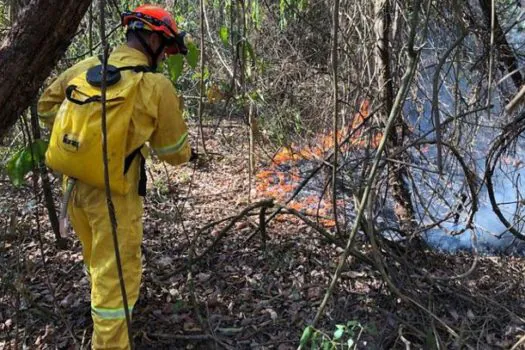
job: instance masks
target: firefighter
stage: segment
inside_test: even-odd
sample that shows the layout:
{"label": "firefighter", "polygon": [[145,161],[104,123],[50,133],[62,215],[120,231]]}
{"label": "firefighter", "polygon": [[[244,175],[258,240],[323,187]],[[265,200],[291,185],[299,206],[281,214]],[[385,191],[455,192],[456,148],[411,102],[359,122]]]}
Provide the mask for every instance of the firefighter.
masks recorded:
{"label": "firefighter", "polygon": [[[142,273],[141,256],[143,201],[145,184],[144,157],[148,155],[144,146],[147,141],[160,159],[174,165],[189,161],[192,154],[188,139],[187,127],[182,117],[183,105],[170,80],[155,71],[162,59],[170,54],[185,53],[183,37],[170,13],[157,5],[143,5],[122,15],[122,23],[126,28],[126,43],[113,51],[109,56],[108,66],[107,114],[110,184],[117,222],[117,234],[130,313],[138,299]],[[72,227],[81,241],[84,262],[90,277],[91,289],[91,311],[93,322],[92,349],[129,349],[124,307],[119,282],[116,258],[112,237],[112,228],[108,212],[103,178],[103,171],[100,118],[101,104],[96,80],[100,74],[101,58],[93,57],[80,62],[64,72],[45,90],[38,103],[38,110],[41,121],[52,129],[49,148],[46,153],[46,164],[75,182],[67,208]]]}

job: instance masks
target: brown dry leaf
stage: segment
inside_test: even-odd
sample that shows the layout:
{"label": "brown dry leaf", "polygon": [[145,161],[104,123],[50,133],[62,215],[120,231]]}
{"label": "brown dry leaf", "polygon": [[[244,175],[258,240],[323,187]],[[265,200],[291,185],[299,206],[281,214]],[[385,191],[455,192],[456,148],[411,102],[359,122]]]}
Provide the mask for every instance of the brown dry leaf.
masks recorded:
{"label": "brown dry leaf", "polygon": [[50,325],[46,325],[45,331],[44,335],[38,336],[34,344],[36,345],[40,345],[45,343],[48,338],[49,338],[53,335],[54,331],[51,327]]}
{"label": "brown dry leaf", "polygon": [[159,267],[159,268],[164,269],[170,267],[173,263],[173,259],[167,256],[163,256],[163,257],[157,260],[157,262],[156,262]]}
{"label": "brown dry leaf", "polygon": [[269,313],[272,320],[276,320],[278,317],[277,313],[272,309],[268,308],[262,311],[265,312]]}
{"label": "brown dry leaf", "polygon": [[200,273],[198,273],[196,277],[198,281],[203,282],[204,282],[210,279],[211,275],[212,274],[202,272]]}
{"label": "brown dry leaf", "polygon": [[322,296],[324,294],[324,290],[320,287],[316,286],[317,287],[310,287],[307,292],[307,296],[308,300],[319,300]]}
{"label": "brown dry leaf", "polygon": [[349,271],[341,273],[341,276],[350,278],[355,279],[366,276],[366,273],[362,271]]}
{"label": "brown dry leaf", "polygon": [[71,293],[70,293],[62,300],[59,303],[61,307],[66,308],[72,305],[74,300],[78,297],[75,294]]}
{"label": "brown dry leaf", "polygon": [[199,325],[192,321],[188,321],[183,323],[183,329],[186,333],[187,332],[197,333],[202,331]]}
{"label": "brown dry leaf", "polygon": [[4,325],[6,329],[10,329],[13,323],[12,319],[7,319],[4,323]]}
{"label": "brown dry leaf", "polygon": [[472,321],[476,319],[476,317],[472,310],[469,309],[467,312],[467,317]]}
{"label": "brown dry leaf", "polygon": [[450,315],[454,318],[455,321],[459,320],[459,315],[457,311],[455,310],[449,310]]}
{"label": "brown dry leaf", "polygon": [[235,226],[236,230],[241,230],[248,227],[250,225],[245,221],[241,221],[243,222],[238,222]]}

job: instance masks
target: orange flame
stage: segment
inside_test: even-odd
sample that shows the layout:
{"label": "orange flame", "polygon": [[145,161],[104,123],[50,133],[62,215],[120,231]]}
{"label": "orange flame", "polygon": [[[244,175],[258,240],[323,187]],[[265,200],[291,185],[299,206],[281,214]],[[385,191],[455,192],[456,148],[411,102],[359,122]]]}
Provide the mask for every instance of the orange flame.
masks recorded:
{"label": "orange flame", "polygon": [[[324,159],[329,152],[334,148],[334,131],[316,136],[314,145],[302,147],[293,144],[288,147],[284,147],[273,157],[271,166],[256,173],[256,189],[258,194],[264,197],[271,197],[279,201],[285,201],[297,187],[302,179],[299,175],[297,162],[303,160]],[[363,125],[369,117],[369,101],[365,99],[360,105],[359,112],[355,114],[349,125],[336,132],[337,143],[341,144],[348,136],[352,135],[349,143],[341,147],[341,151],[347,152],[353,149],[370,147],[377,148],[383,136],[381,131],[366,130]],[[335,221],[328,218],[333,216],[332,204],[324,199],[314,195],[310,195],[300,199],[296,199],[289,204],[290,207],[306,215],[318,216],[318,222],[328,228],[335,226]],[[279,166],[284,164],[292,166],[292,170],[286,172],[280,171]],[[341,205],[340,201],[337,205]]]}

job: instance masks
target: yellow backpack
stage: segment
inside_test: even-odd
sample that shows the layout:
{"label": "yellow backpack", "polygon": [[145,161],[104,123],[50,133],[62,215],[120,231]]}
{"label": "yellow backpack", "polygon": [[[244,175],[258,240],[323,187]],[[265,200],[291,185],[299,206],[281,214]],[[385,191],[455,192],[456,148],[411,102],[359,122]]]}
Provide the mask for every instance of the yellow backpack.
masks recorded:
{"label": "yellow backpack", "polygon": [[[46,164],[52,169],[69,177],[100,189],[105,188],[102,148],[102,105],[100,101],[100,90],[102,66],[98,65],[77,76],[70,81],[66,91],[66,98],[60,107],[54,123],[48,148],[46,152]],[[139,83],[144,74],[151,71],[149,67],[143,66],[128,66],[118,68],[109,64],[107,68],[106,111],[107,141],[109,180],[111,192],[123,195],[129,192],[131,184],[127,181],[125,175],[134,157],[140,153],[140,148],[130,154],[126,154],[126,148],[133,109]],[[141,169],[141,175],[146,173]]]}

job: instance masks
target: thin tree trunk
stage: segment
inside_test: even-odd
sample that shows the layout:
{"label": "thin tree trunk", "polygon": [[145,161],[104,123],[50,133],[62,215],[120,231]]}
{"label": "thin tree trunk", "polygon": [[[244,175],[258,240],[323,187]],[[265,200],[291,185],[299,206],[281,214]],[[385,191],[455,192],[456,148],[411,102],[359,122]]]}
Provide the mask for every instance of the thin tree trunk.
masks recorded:
{"label": "thin tree trunk", "polygon": [[[39,160],[38,164],[36,166],[38,170],[39,174],[41,178],[44,197],[49,218],[53,231],[55,235],[58,247],[65,247],[65,242],[60,235],[59,228],[59,222],[56,210],[50,183],[49,180],[47,169],[43,160]],[[33,137],[34,142],[41,139],[40,128],[38,124],[38,119],[36,103],[33,103],[30,108],[31,114],[31,125]]]}
{"label": "thin tree trunk", "polygon": [[[375,31],[377,40],[376,53],[376,70],[377,70],[379,98],[385,104],[381,113],[383,120],[386,120],[387,116],[391,114],[394,102],[394,91],[390,65],[389,36],[391,28],[391,11],[390,0],[375,0],[374,4],[375,16]],[[409,189],[404,179],[406,178],[406,169],[402,163],[392,162],[389,165],[388,182],[392,189],[392,193],[395,203],[395,214],[400,224],[401,231],[407,234],[414,230],[414,210]],[[403,137],[394,129],[388,136],[388,148],[395,149],[403,145]],[[402,123],[396,122],[397,125],[403,127]]]}
{"label": "thin tree trunk", "polygon": [[333,138],[333,146],[334,148],[333,153],[332,184],[332,202],[333,214],[337,235],[340,236],[340,231],[337,212],[337,181],[338,159],[338,155],[339,151],[338,146],[339,141],[338,134],[339,122],[338,79],[338,43],[339,21],[339,0],[335,0],[334,4],[333,13],[332,44],[332,51],[331,55],[332,61],[333,91],[333,122],[332,126]]}
{"label": "thin tree trunk", "polygon": [[[485,18],[489,32],[493,27],[494,33],[494,44],[499,53],[499,59],[508,73],[512,72],[511,77],[517,89],[519,89],[524,83],[522,74],[518,71],[519,65],[513,50],[507,40],[504,32],[499,21],[497,13],[492,13],[492,0],[479,0],[479,3]],[[494,23],[492,23],[492,18],[494,18]]]}
{"label": "thin tree trunk", "polygon": [[90,55],[91,56],[93,56],[94,52],[93,54],[94,47],[93,49],[93,23],[94,19],[93,12],[93,5],[92,3],[89,7],[88,29],[88,44]]}
{"label": "thin tree trunk", "polygon": [[204,0],[200,0],[200,35],[201,33],[200,42],[200,70],[201,74],[200,81],[200,88],[198,110],[198,118],[200,139],[201,139],[203,149],[203,153],[207,156],[206,142],[204,134],[203,125],[204,101],[203,102],[205,92],[204,81],[205,52],[205,43],[204,38],[205,36],[204,29],[205,7]]}
{"label": "thin tree trunk", "polygon": [[248,59],[247,57],[246,42],[247,38],[246,7],[245,1],[238,0],[236,3],[236,7],[239,18],[238,24],[241,35],[240,42],[236,43],[237,49],[237,53],[240,57],[239,63],[240,67],[240,74],[241,92],[243,104],[245,121],[248,125],[248,136],[249,140],[248,151],[248,201],[251,202],[251,192],[253,180],[254,167],[253,160],[254,143],[253,138],[254,136],[253,131],[251,101],[247,100],[246,92],[247,64]]}
{"label": "thin tree trunk", "polygon": [[69,45],[81,20],[88,8],[92,0],[33,0],[22,10],[9,33],[2,42],[0,48],[0,75],[2,82],[0,89],[0,136],[4,136],[10,126],[14,124],[19,116],[30,104],[37,94],[38,90],[45,80],[58,60],[63,54]]}
{"label": "thin tree trunk", "polygon": [[118,224],[110,187],[108,159],[107,125],[106,104],[107,70],[109,51],[109,47],[106,40],[105,21],[105,0],[99,0],[100,26],[100,31],[101,45],[103,49],[103,66],[101,84],[100,88],[101,92],[100,97],[102,126],[101,124],[102,134],[102,143],[104,174],[105,190],[108,212],[111,224],[112,237],[118,276],[122,299],[124,308],[127,332],[129,349],[133,350],[134,346],[131,325],[131,314],[129,308],[126,288],[123,273],[122,263],[117,232]]}

